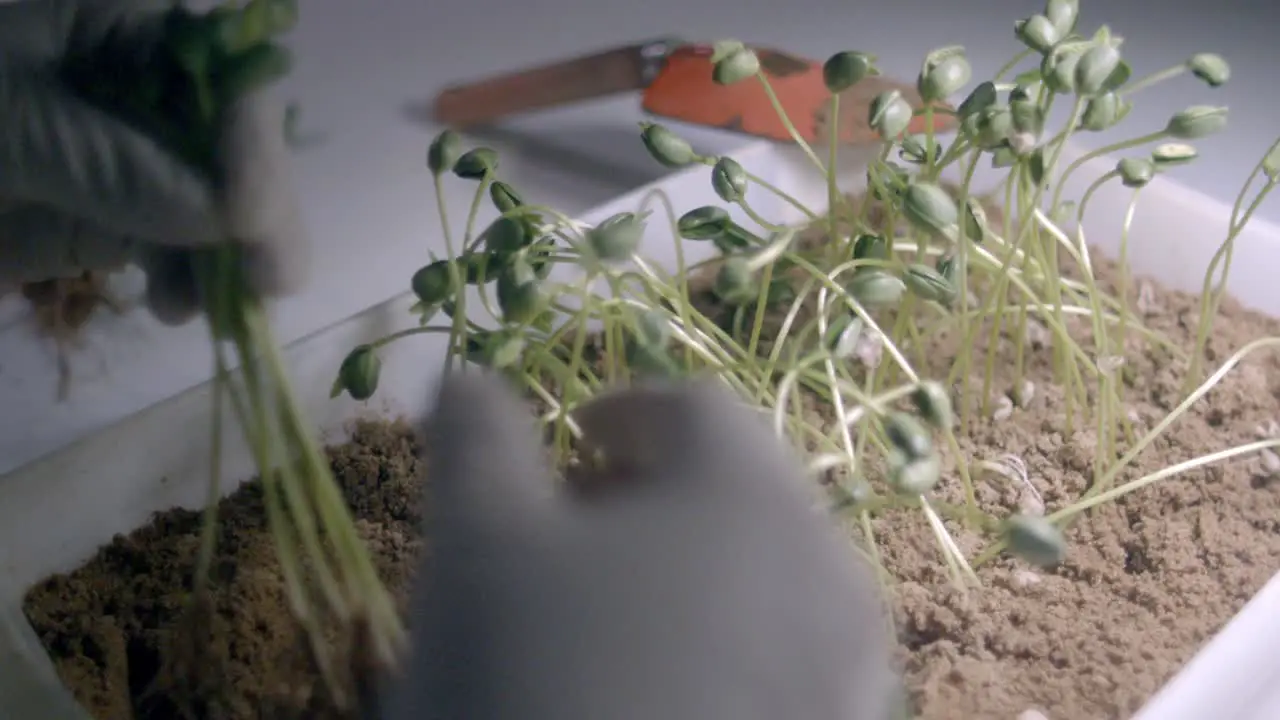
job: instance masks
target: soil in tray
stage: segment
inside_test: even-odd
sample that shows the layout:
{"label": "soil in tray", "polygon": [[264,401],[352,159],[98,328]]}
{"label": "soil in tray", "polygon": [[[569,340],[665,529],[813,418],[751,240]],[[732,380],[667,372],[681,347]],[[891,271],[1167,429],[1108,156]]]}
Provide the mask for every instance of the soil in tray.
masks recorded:
{"label": "soil in tray", "polygon": [[[888,569],[905,581],[896,586],[894,603],[905,670],[921,719],[1016,718],[1025,710],[1037,709],[1051,720],[1089,720],[1130,717],[1280,569],[1280,474],[1268,473],[1259,456],[1248,456],[1175,476],[1105,505],[1071,525],[1067,562],[1054,572],[1033,572],[1025,564],[1007,559],[978,569],[985,589],[962,596],[949,583],[934,539],[919,514],[886,516],[873,523]],[[959,440],[967,456],[993,461],[1008,453],[1019,457],[1048,511],[1072,504],[1092,478],[1096,434],[1090,429],[1065,432],[1062,393],[1052,384],[1052,353],[1047,347],[1028,355],[1029,375],[1037,385],[1034,399],[1002,420],[986,418]],[[1253,353],[1151,445],[1118,480],[1119,484],[1198,456],[1260,439],[1280,422],[1280,352]],[[1133,344],[1123,369],[1127,412],[1140,438],[1183,401],[1184,367],[1167,353]],[[1192,348],[1200,311],[1198,299],[1147,284],[1141,303],[1136,291],[1130,305],[1145,308],[1145,326],[1162,332],[1180,348]],[[1280,334],[1280,321],[1245,310],[1232,300],[1224,300],[1207,353],[1210,371],[1251,340]],[[979,502],[1003,517],[1036,498],[997,476],[978,483]],[[1002,340],[1000,367],[1014,368],[1012,344]],[[1114,266],[1102,264],[1095,269],[1113,290]],[[1090,335],[1083,323],[1075,323],[1073,338]],[[940,347],[933,357],[954,358],[953,349]],[[1010,378],[997,389],[1013,394]]]}
{"label": "soil in tray", "polygon": [[[1034,572],[1014,560],[1000,560],[978,570],[986,589],[961,595],[949,583],[932,537],[919,513],[885,514],[873,524],[887,567],[900,580],[892,593],[901,639],[900,659],[919,719],[935,720],[1013,719],[1034,708],[1053,720],[1091,720],[1128,717],[1280,568],[1280,480],[1268,482],[1256,458],[1196,470],[1109,504],[1071,527],[1069,559],[1055,572]],[[80,571],[48,579],[30,592],[25,610],[70,688],[101,720],[172,717],[172,704],[162,691],[148,700],[151,714],[137,712],[181,609],[179,589],[189,586],[200,516],[172,511],[128,537],[117,538]],[[201,717],[234,720],[270,717],[339,717],[322,703],[317,678],[304,661],[297,630],[288,619],[255,485],[224,503],[208,673],[219,680],[193,699]],[[368,423],[358,426],[350,444],[329,450],[333,465],[384,576],[403,601],[421,545],[417,537],[420,487],[413,434],[402,424]],[[1007,452],[1021,457],[1044,504],[1052,511],[1079,495],[1092,471],[1093,435],[1086,429],[1065,435],[1060,393],[1052,386],[1047,348],[1029,356],[1037,397],[1004,418],[978,421],[961,441],[976,458],[993,460]],[[1280,361],[1274,353],[1249,359],[1137,460],[1135,472],[1145,472],[1255,438],[1258,427],[1280,419]],[[1125,371],[1131,418],[1140,433],[1180,402],[1181,368],[1158,351],[1131,356]],[[1199,307],[1189,296],[1155,289],[1143,297],[1147,324],[1189,348]],[[1280,332],[1280,324],[1225,302],[1211,348],[1211,363],[1220,362],[1248,340]],[[1002,515],[1026,500],[1015,484],[991,477],[979,485],[980,501]],[[941,336],[935,356],[951,357],[953,339]]]}
{"label": "soil in tray", "polygon": [[[157,516],[152,523],[103,547],[94,559],[71,574],[48,578],[27,593],[25,613],[53,658],[60,676],[97,720],[176,719],[188,717],[178,708],[187,707],[195,718],[213,720],[296,718],[331,720],[347,717],[333,709],[309,660],[302,633],[289,613],[272,539],[267,528],[259,483],[246,484],[220,505],[219,551],[212,570],[212,611],[200,640],[201,686],[176,689],[156,682],[163,655],[178,636],[172,632],[184,615],[198,544],[202,513],[175,509]],[[407,424],[391,422],[357,422],[349,443],[327,449],[333,471],[358,519],[358,531],[369,545],[378,571],[404,609],[412,575],[423,547],[419,533],[421,488],[417,440]]]}

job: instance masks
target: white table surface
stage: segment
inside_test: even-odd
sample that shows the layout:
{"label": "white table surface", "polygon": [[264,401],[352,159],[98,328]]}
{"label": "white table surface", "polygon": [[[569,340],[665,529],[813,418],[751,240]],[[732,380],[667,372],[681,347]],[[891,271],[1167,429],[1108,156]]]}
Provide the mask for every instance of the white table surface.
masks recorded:
{"label": "white table surface", "polygon": [[[455,0],[306,0],[293,42],[299,65],[283,90],[302,105],[304,129],[325,134],[324,142],[298,156],[300,191],[316,248],[310,290],[280,303],[274,315],[278,335],[285,343],[302,337],[402,292],[429,249],[442,247],[424,159],[426,145],[437,130],[414,113],[440,88],[454,81],[674,32],[692,39],[742,38],[821,58],[840,48],[875,52],[888,73],[912,79],[923,54],[937,45],[965,43],[979,79],[1017,51],[1011,22],[1041,9],[1041,3],[1012,0],[899,0],[889,3],[854,3],[838,0],[752,0],[701,2],[669,0],[623,3],[556,0],[510,6]],[[73,357],[74,379],[70,401],[56,405],[52,347],[34,338],[27,309],[10,299],[0,309],[0,474],[190,387],[211,376],[208,342],[202,325],[163,330],[141,313],[96,319]],[[1232,132],[1199,143],[1204,156],[1196,171],[1184,169],[1178,175],[1202,192],[1228,199],[1280,126],[1275,123],[1272,73],[1280,57],[1272,38],[1278,11],[1269,0],[1246,0],[1174,5],[1134,0],[1083,3],[1083,27],[1106,21],[1127,40],[1124,49],[1139,75],[1179,62],[1195,51],[1219,51],[1234,63],[1233,84],[1212,93],[1188,77],[1144,94],[1127,126],[1131,135],[1161,127],[1171,113],[1190,103],[1212,102],[1233,107]],[[530,199],[578,212],[662,174],[637,142],[638,97],[629,96],[543,113],[503,125],[502,134],[483,139],[503,152],[502,175]],[[725,152],[745,142],[727,133],[680,129],[704,151]],[[459,223],[473,188],[454,180],[447,199],[453,219]],[[1280,220],[1280,208],[1273,205],[1265,215]]]}

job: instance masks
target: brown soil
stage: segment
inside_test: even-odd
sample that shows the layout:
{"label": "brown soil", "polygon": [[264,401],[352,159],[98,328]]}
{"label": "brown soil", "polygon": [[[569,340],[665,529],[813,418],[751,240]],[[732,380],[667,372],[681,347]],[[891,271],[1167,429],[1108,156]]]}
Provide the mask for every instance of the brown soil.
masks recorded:
{"label": "brown soil", "polygon": [[[172,631],[183,620],[191,585],[202,514],[178,509],[157,516],[151,524],[102,548],[93,560],[69,575],[51,577],[28,592],[25,606],[28,617],[50,653],[62,678],[98,720],[164,719],[190,717],[214,720],[245,720],[261,718],[310,718],[328,720],[347,717],[333,708],[309,660],[304,637],[288,611],[258,482],[244,486],[221,504],[218,555],[212,571],[212,615],[201,617],[209,632],[201,634],[201,686],[172,687],[160,674],[162,657],[182,636]],[[409,584],[423,545],[419,538],[421,485],[416,438],[404,423],[357,423],[350,443],[329,449],[331,464],[382,577],[404,608]]]}
{"label": "brown soil", "polygon": [[[906,678],[919,718],[933,720],[1015,719],[1023,710],[1038,709],[1052,720],[1126,718],[1178,669],[1280,566],[1280,482],[1267,482],[1255,458],[1194,471],[1114,502],[1071,527],[1069,560],[1055,572],[1034,572],[1014,560],[1002,559],[979,568],[986,588],[963,595],[952,587],[920,513],[890,513],[875,520],[874,529],[889,570],[901,580],[893,592]],[[71,575],[50,578],[29,593],[26,611],[76,696],[103,720],[173,717],[173,698],[160,692],[143,707],[139,698],[154,679],[189,586],[200,516],[176,510],[104,548],[95,559]],[[224,504],[215,583],[211,675],[223,680],[193,699],[197,717],[236,720],[265,717],[340,718],[323,698],[285,609],[255,485],[247,486]],[[420,490],[414,437],[401,423],[359,425],[351,444],[329,450],[333,466],[372,546],[382,574],[402,599],[422,544],[417,540]],[[1036,398],[1004,419],[976,422],[961,442],[979,459],[1017,454],[1050,511],[1069,503],[1083,491],[1090,476],[1094,437],[1089,429],[1065,433],[1060,393],[1052,385],[1047,348],[1030,355],[1028,376],[1037,384]],[[1245,362],[1138,460],[1129,479],[1166,465],[1253,439],[1258,426],[1280,418],[1280,357],[1274,352]],[[1182,368],[1159,351],[1143,351],[1129,358],[1126,397],[1140,433],[1178,404]],[[1253,338],[1280,333],[1280,323],[1225,302],[1210,351],[1216,363]],[[1198,307],[1190,297],[1158,290],[1147,323],[1184,348],[1190,345]],[[1007,515],[1024,497],[1018,486],[996,475],[980,481],[979,500],[996,515]],[[942,334],[931,356],[949,358],[957,341]],[[956,525],[951,529],[970,550],[977,540]],[[1006,340],[1001,356],[1012,359]]]}
{"label": "brown soil", "polygon": [[[922,719],[1016,718],[1023,711],[1036,708],[1052,720],[1128,718],[1280,569],[1280,478],[1267,476],[1258,458],[1247,458],[1192,471],[1106,505],[1071,526],[1068,560],[1054,572],[1034,573],[1021,563],[1005,559],[978,570],[987,588],[962,595],[948,581],[933,538],[918,513],[882,516],[874,524],[888,568],[904,581],[894,591],[907,678]],[[1066,431],[1061,393],[1052,385],[1051,352],[1045,348],[1028,358],[1028,376],[1037,384],[1035,400],[1005,419],[978,422],[960,442],[970,458],[992,460],[1008,452],[1021,458],[1049,513],[1074,502],[1091,480],[1096,434],[1091,430]],[[1280,420],[1280,353],[1262,351],[1247,359],[1143,453],[1118,482],[1137,478],[1179,462],[1258,439],[1259,427]],[[1164,353],[1133,344],[1127,359],[1125,399],[1138,435],[1144,434],[1182,401],[1183,366]],[[1280,323],[1224,300],[1208,352],[1211,370],[1249,341],[1280,334]],[[1157,290],[1145,323],[1185,349],[1192,347],[1200,303],[1189,295]],[[1017,485],[996,474],[979,484],[980,502],[1002,517],[1015,510],[1026,497]],[[953,358],[954,338],[940,337],[934,357]],[[1000,367],[1012,367],[1012,344],[1002,340]],[[1098,274],[1110,281],[1115,269],[1103,263]],[[1089,335],[1082,325],[1073,337]]]}

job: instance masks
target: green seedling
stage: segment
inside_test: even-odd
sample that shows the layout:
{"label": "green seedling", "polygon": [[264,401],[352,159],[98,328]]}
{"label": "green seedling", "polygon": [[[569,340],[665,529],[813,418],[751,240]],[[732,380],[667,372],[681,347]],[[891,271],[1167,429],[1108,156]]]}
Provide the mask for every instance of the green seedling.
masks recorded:
{"label": "green seedling", "polygon": [[[350,702],[349,683],[337,675],[348,667],[334,663],[334,627],[341,642],[364,638],[377,665],[394,668],[405,649],[404,631],[391,599],[378,577],[311,427],[302,415],[261,304],[245,283],[237,245],[229,242],[193,259],[198,283],[213,336],[218,379],[215,407],[214,477],[196,576],[196,596],[204,588],[212,555],[218,479],[220,414],[224,395],[229,399],[262,477],[267,512],[293,612],[311,635],[313,654],[339,705]],[[68,83],[87,100],[148,132],[201,172],[215,174],[219,126],[225,109],[244,96],[271,85],[290,72],[291,56],[276,40],[295,25],[298,10],[294,0],[250,0],[243,5],[225,4],[202,14],[177,5],[166,12],[160,50],[146,55],[129,52],[125,31],[83,55],[69,58],[61,70]],[[371,347],[343,364],[344,389],[367,398],[376,386],[379,359]],[[233,380],[228,345],[240,369]]]}
{"label": "green seedling", "polygon": [[[675,209],[662,193],[593,227],[525,199],[499,177],[498,155],[446,131],[434,140],[427,155],[439,202],[448,174],[476,184],[474,201],[459,239],[440,200],[447,258],[426,259],[411,284],[423,308],[442,308],[449,322],[427,321],[355,350],[348,364],[366,369],[348,381],[342,372],[334,389],[362,398],[370,389],[367,354],[414,333],[449,335],[448,372],[488,364],[524,386],[540,408],[555,455],[567,466],[575,457],[574,408],[608,386],[649,374],[710,374],[769,413],[777,433],[803,448],[811,469],[832,495],[833,507],[859,524],[868,556],[879,558],[870,518],[891,508],[919,511],[937,539],[941,558],[959,586],[976,581],[974,568],[1006,550],[1041,567],[1066,559],[1070,520],[1083,511],[1181,472],[1276,447],[1274,437],[1196,458],[1137,479],[1126,474],[1133,460],[1247,355],[1280,344],[1280,339],[1263,339],[1244,347],[1206,380],[1198,371],[1232,257],[1233,241],[1280,178],[1280,144],[1271,146],[1242,191],[1225,240],[1207,273],[1197,347],[1175,348],[1131,310],[1126,263],[1134,206],[1156,176],[1193,167],[1197,152],[1189,142],[1227,128],[1226,108],[1194,104],[1159,126],[1066,162],[1063,148],[1076,135],[1112,130],[1126,122],[1140,90],[1183,74],[1213,89],[1228,81],[1231,72],[1220,56],[1202,53],[1169,70],[1134,79],[1119,39],[1106,25],[1084,34],[1076,0],[1048,0],[1043,12],[1016,23],[1012,39],[1025,48],[990,78],[975,78],[961,46],[927,52],[916,84],[922,96],[957,106],[916,111],[897,92],[883,93],[858,110],[831,102],[831,113],[855,112],[884,139],[867,168],[863,200],[846,202],[835,150],[808,146],[778,104],[780,118],[827,187],[828,209],[811,208],[732,158],[702,155],[672,129],[642,122],[638,140],[663,167],[705,166],[722,205]],[[978,422],[1001,422],[1035,397],[1026,358],[1039,347],[1052,355],[1054,380],[1064,398],[1067,431],[1088,428],[1099,439],[1091,487],[1071,503],[1048,509],[1023,471],[1016,491],[1034,494],[1036,512],[996,517],[979,504],[971,469],[993,464],[967,455],[959,440]],[[1128,419],[1124,359],[1137,343],[1160,346],[1188,369],[1188,399],[1142,436]],[[1120,228],[1121,288],[1105,293],[1094,273],[1084,221],[1092,196],[1108,182],[1124,187],[1133,200]],[[723,84],[755,82],[776,99],[757,57],[740,42],[716,44],[714,80]],[[824,64],[824,80],[833,94],[877,72],[874,54],[847,50]],[[810,219],[826,243],[797,242],[797,230],[762,216],[755,206],[770,193]],[[1077,198],[1064,196],[1068,181],[1090,158],[1130,153]],[[954,137],[904,134],[916,113],[955,112],[960,126]],[[663,218],[675,249],[676,267],[661,267],[648,257]],[[949,534],[957,523],[987,540],[971,558]],[[956,339],[954,357],[929,357],[928,339],[943,333]],[[1000,169],[1003,181],[978,193],[973,178],[982,165]],[[536,247],[542,267],[560,266],[570,272],[528,276]],[[692,263],[685,250],[709,244],[718,252],[709,260]],[[498,216],[487,231],[478,219],[487,196]],[[483,278],[474,273],[474,257],[486,257]],[[1013,360],[998,354],[1002,342],[1013,344]],[[1065,123],[1054,127],[1055,109],[1067,109]]]}

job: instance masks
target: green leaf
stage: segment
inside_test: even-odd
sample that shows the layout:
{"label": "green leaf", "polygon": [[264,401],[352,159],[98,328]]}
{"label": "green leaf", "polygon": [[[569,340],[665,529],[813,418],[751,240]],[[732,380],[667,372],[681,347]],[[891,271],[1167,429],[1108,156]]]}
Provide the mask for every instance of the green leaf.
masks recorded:
{"label": "green leaf", "polygon": [[371,397],[377,389],[381,367],[381,361],[371,345],[360,345],[352,350],[341,364],[338,375],[340,385],[354,400],[363,401]]}
{"label": "green leaf", "polygon": [[1013,81],[1014,84],[1021,87],[1030,87],[1042,82],[1044,77],[1039,67],[1030,69],[1018,74]]}
{"label": "green leaf", "polygon": [[640,123],[642,141],[649,154],[660,164],[666,167],[673,168],[683,167],[698,161],[699,157],[688,142],[663,125],[646,122]]}
{"label": "green leaf", "polygon": [[438,134],[432,141],[428,148],[427,159],[428,169],[436,176],[454,168],[462,154],[461,146],[462,142],[461,137],[455,132],[451,130],[445,130]]}
{"label": "green leaf", "polygon": [[719,85],[732,85],[754,76],[760,72],[761,67],[760,62],[755,52],[748,48],[742,48],[726,55],[721,59],[713,61],[713,82]]}
{"label": "green leaf", "polygon": [[935,487],[940,478],[941,470],[940,461],[935,453],[919,457],[911,457],[901,456],[895,459],[891,466],[890,482],[894,490],[904,495],[911,496],[923,495]]}
{"label": "green leaf", "polygon": [[497,152],[490,148],[484,147],[477,147],[461,155],[454,164],[453,171],[456,176],[463,179],[481,180],[489,173],[495,172],[499,165],[499,158]]}
{"label": "green leaf", "polygon": [[503,322],[510,325],[520,325],[531,321],[542,312],[545,306],[545,301],[540,284],[534,271],[525,260],[516,260],[499,275],[497,285],[497,300],[502,313]]}
{"label": "green leaf", "polygon": [[729,257],[721,266],[714,280],[714,291],[717,297],[728,305],[739,306],[751,301],[756,297],[756,290],[754,274],[745,259],[738,257]]}
{"label": "green leaf", "polygon": [[1005,538],[1012,552],[1032,564],[1044,568],[1051,568],[1061,564],[1065,560],[1067,547],[1066,540],[1060,529],[1045,517],[1032,515],[1015,515],[1008,519],[1005,526]]}
{"label": "green leaf", "polygon": [[934,449],[931,433],[917,420],[912,416],[902,412],[889,412],[883,421],[883,428],[886,438],[892,446],[908,459],[922,459],[932,454]]}

